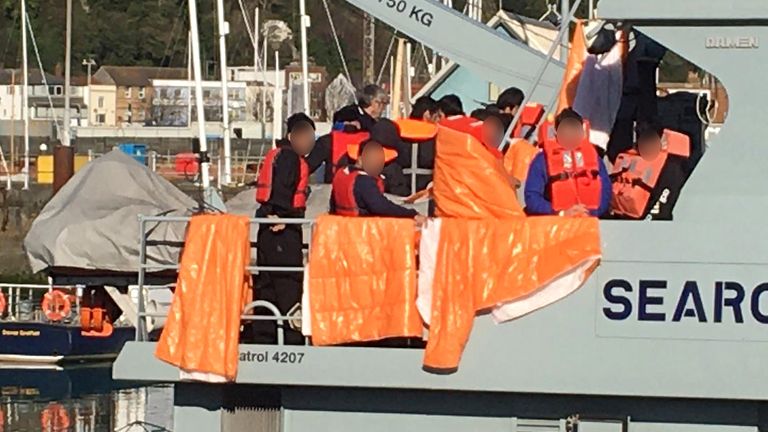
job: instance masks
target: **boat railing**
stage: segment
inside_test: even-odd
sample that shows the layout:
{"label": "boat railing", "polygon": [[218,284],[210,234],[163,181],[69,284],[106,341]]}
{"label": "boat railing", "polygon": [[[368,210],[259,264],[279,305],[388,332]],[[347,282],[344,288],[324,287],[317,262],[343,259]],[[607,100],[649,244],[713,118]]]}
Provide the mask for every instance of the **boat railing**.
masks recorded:
{"label": "boat railing", "polygon": [[[169,247],[168,242],[149,240],[150,229],[161,223],[178,224],[187,224],[192,217],[154,216],[139,216],[139,222],[141,235],[138,276],[138,324],[136,328],[136,341],[149,341],[148,319],[159,318],[166,318],[167,313],[147,311],[144,296],[150,290],[162,288],[146,285],[147,273],[166,270],[179,270],[179,264],[158,264],[148,263],[148,248],[155,246]],[[241,321],[275,321],[277,325],[277,344],[282,345],[284,341],[284,326],[297,317],[282,315],[279,309],[271,302],[256,299],[244,307],[241,317]],[[258,230],[259,225],[298,225],[302,227],[312,227],[315,221],[311,219],[250,218],[250,231]],[[253,254],[257,243],[251,240],[251,264],[244,269],[255,275],[261,272],[304,273],[305,267],[275,266],[265,266],[253,265],[255,258]],[[268,314],[258,315],[254,312],[260,309],[266,310]],[[306,239],[307,244],[311,244],[311,228]]]}
{"label": "boat railing", "polygon": [[[14,321],[26,321],[41,320],[43,316],[42,313],[41,300],[45,293],[53,290],[76,291],[78,287],[74,285],[21,284],[5,283],[0,283],[0,292],[3,296],[6,303],[4,311],[0,311],[0,320],[5,315],[4,319]],[[72,305],[76,308],[79,305]]]}

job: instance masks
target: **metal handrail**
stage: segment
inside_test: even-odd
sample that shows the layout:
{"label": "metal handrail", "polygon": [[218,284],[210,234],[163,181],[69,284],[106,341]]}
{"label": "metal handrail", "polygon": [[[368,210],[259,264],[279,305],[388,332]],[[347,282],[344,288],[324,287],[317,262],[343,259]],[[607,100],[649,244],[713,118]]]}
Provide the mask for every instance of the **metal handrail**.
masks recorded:
{"label": "metal handrail", "polygon": [[[148,241],[147,223],[188,223],[193,216],[140,216],[139,221],[141,237],[138,276],[138,303],[136,335],[136,341],[146,341],[148,337],[146,318],[165,318],[168,314],[145,311],[144,289],[149,287],[145,284],[147,270],[179,270],[179,264],[147,264],[147,248],[151,246],[160,246]],[[276,321],[278,332],[278,345],[282,345],[284,341],[284,330],[285,322],[295,318],[288,316],[284,316],[274,304],[263,300],[257,300],[246,305],[241,316],[242,321]],[[250,218],[249,222],[252,230],[254,225],[307,225],[311,226],[316,222],[312,219],[300,218]],[[254,273],[263,272],[303,272],[305,267],[248,266],[243,269]],[[272,315],[255,315],[247,313],[256,308],[264,308],[270,311]]]}
{"label": "metal handrail", "polygon": [[[6,301],[7,303],[5,313],[7,313],[6,319],[16,320],[21,313],[20,306],[22,302],[28,302],[33,300],[35,291],[49,291],[55,289],[64,289],[68,290],[77,289],[77,285],[58,285],[36,284],[26,284],[0,283],[0,293],[7,293]],[[23,294],[26,290],[26,295]],[[34,313],[34,308],[32,312]]]}

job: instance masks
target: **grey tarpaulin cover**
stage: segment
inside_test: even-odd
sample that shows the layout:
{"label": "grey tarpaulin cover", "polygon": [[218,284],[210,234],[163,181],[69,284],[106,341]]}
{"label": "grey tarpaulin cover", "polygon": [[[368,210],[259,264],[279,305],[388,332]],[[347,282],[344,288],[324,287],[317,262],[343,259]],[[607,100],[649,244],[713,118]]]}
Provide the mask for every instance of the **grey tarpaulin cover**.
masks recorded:
{"label": "grey tarpaulin cover", "polygon": [[[36,272],[54,267],[131,272],[138,271],[140,243],[138,216],[188,216],[197,205],[192,199],[169,182],[117,149],[89,163],[70,179],[60,191],[48,202],[34,222],[23,243],[32,269]],[[148,224],[151,240],[162,240],[172,242],[184,242],[185,224]],[[177,264],[180,248],[172,246],[152,246],[147,249],[147,262],[151,264]]]}

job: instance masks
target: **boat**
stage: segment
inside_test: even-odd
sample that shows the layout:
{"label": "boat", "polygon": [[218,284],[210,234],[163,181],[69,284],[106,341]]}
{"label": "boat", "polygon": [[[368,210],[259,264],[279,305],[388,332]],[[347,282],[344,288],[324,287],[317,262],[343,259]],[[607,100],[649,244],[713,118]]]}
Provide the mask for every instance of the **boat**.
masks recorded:
{"label": "boat", "polygon": [[[694,431],[754,432],[766,429],[768,405],[765,332],[768,252],[762,221],[768,198],[757,186],[768,175],[764,165],[768,149],[758,137],[764,136],[762,112],[768,92],[764,79],[768,65],[768,50],[760,43],[768,39],[768,3],[762,0],[732,2],[601,0],[597,15],[603,20],[626,23],[717,76],[727,89],[731,106],[726,125],[707,144],[707,151],[686,185],[672,222],[600,221],[603,261],[582,288],[559,302],[503,325],[494,325],[488,316],[477,316],[459,371],[451,375],[433,375],[420,370],[421,350],[350,347],[282,346],[242,344],[236,384],[201,384],[182,381],[178,370],[154,357],[156,345],[142,337],[126,344],[114,365],[115,378],[175,383],[175,429],[187,431],[259,430],[280,431],[541,431],[679,432]],[[479,46],[475,34],[489,34],[434,0],[380,1],[347,0],[364,11],[415,38],[433,43],[436,50],[481,72],[488,67],[471,48]],[[530,71],[540,63],[520,63],[488,72],[490,78],[509,76],[528,84],[541,79]],[[507,59],[522,52],[505,43]],[[543,87],[544,102],[557,89]]]}
{"label": "boat", "polygon": [[[50,365],[113,360],[126,342],[135,338],[136,328],[125,317],[121,317],[122,311],[114,304],[109,305],[108,312],[106,307],[93,308],[84,306],[91,296],[82,294],[86,291],[85,286],[0,284],[0,295],[3,299],[0,303],[4,306],[0,312],[0,365]],[[67,304],[66,311],[59,316],[46,315],[44,299],[54,293],[61,296]],[[91,316],[95,314],[103,314],[97,329],[92,327],[95,322]],[[87,325],[84,316],[91,317]],[[104,294],[103,288],[92,288],[102,290]]]}

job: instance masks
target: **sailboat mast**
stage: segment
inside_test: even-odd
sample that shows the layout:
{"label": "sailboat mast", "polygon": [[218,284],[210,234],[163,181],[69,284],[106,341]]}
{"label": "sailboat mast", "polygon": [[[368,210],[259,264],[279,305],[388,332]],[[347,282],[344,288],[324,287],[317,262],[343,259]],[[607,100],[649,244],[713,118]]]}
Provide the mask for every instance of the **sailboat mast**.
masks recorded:
{"label": "sailboat mast", "polygon": [[210,163],[207,153],[208,149],[206,140],[205,119],[202,82],[202,69],[201,64],[199,34],[197,12],[197,0],[189,0],[190,31],[192,54],[195,88],[195,101],[197,112],[198,131],[201,157],[201,179],[203,188],[210,188],[210,177],[209,173]]}
{"label": "sailboat mast", "polygon": [[27,39],[27,28],[26,24],[27,20],[26,4],[26,0],[21,0],[22,52],[22,70],[23,76],[22,99],[22,116],[24,124],[24,189],[29,189],[29,118],[28,95],[28,78]]}
{"label": "sailboat mast", "polygon": [[65,68],[64,101],[64,113],[63,120],[64,126],[62,136],[62,144],[67,147],[71,146],[70,137],[70,125],[71,121],[70,116],[70,80],[71,58],[71,43],[72,21],[72,0],[67,0],[66,5],[66,29]]}
{"label": "sailboat mast", "polygon": [[302,79],[303,110],[305,114],[310,115],[310,105],[309,94],[310,96],[308,69],[307,35],[307,29],[310,25],[310,19],[306,12],[306,0],[299,0],[300,8],[301,44]]}
{"label": "sailboat mast", "polygon": [[229,111],[228,76],[227,63],[226,37],[229,32],[229,23],[225,20],[224,11],[223,0],[217,0],[218,29],[219,35],[220,65],[220,71],[222,94],[222,115],[224,171],[223,176],[219,172],[219,177],[222,183],[227,184],[231,184],[231,141]]}

